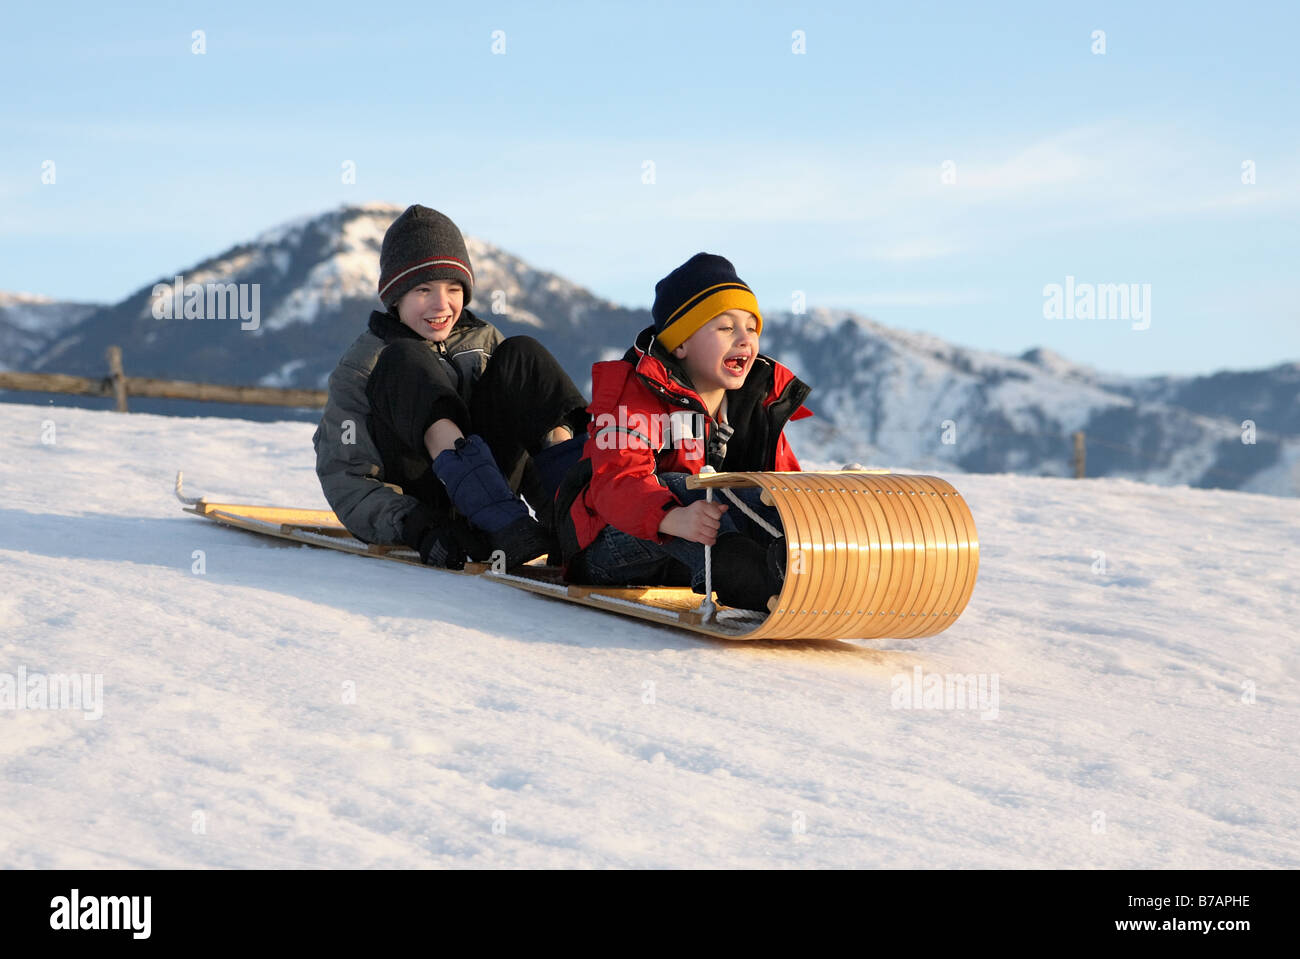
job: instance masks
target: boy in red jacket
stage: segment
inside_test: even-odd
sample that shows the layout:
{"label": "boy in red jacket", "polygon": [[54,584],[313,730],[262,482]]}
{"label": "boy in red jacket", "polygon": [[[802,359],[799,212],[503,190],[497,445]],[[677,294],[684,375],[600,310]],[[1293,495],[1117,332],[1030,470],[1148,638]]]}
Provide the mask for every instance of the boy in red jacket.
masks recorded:
{"label": "boy in red jacket", "polygon": [[[594,364],[588,436],[580,463],[569,473],[557,496],[558,530],[569,579],[594,585],[689,585],[702,593],[705,577],[704,546],[713,546],[713,577],[719,601],[732,607],[765,610],[768,598],[779,591],[784,575],[784,544],[740,511],[706,499],[704,490],[687,490],[684,479],[707,465],[719,471],[794,471],[800,468],[782,432],[787,421],[811,415],[801,404],[811,390],[785,367],[758,352],[762,318],[755,296],[726,258],[700,252],[658,283],[652,313],[654,324],[641,332],[623,360]],[[772,528],[779,522],[774,510],[760,504],[756,489],[734,491]]]}

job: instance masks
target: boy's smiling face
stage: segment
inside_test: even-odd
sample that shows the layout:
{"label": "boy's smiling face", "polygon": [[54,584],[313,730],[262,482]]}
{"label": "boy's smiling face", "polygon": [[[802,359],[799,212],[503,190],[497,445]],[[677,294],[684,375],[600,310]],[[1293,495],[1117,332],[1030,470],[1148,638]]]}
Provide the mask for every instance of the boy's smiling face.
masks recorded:
{"label": "boy's smiling face", "polygon": [[395,307],[400,321],[422,337],[433,342],[440,342],[447,339],[462,311],[464,300],[464,287],[457,281],[438,280],[421,283],[404,294]]}
{"label": "boy's smiling face", "polygon": [[753,314],[743,310],[732,309],[718,315],[704,325],[672,352],[682,362],[697,392],[702,395],[719,391],[736,389],[742,386],[754,364],[759,348],[759,322]]}

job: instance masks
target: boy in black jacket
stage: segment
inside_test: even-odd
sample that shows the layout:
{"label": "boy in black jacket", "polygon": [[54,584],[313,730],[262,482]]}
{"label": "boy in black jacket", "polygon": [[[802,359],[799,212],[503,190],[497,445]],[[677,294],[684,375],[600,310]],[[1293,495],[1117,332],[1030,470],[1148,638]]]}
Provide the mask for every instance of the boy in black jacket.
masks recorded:
{"label": "boy in black jacket", "polygon": [[521,495],[549,522],[551,490],[545,489],[535,458],[563,456],[585,429],[586,401],[549,352],[531,337],[503,338],[497,329],[468,310],[475,278],[462,235],[449,217],[415,204],[398,217],[385,234],[380,257],[379,296],[388,310],[372,312],[367,328],[344,355],[329,381],[329,399],[314,438],[318,473],[326,498],[348,530],[367,543],[405,544],[419,550],[424,562],[458,569],[467,557],[482,559],[500,549],[509,568],[550,551],[550,532],[531,517]]}

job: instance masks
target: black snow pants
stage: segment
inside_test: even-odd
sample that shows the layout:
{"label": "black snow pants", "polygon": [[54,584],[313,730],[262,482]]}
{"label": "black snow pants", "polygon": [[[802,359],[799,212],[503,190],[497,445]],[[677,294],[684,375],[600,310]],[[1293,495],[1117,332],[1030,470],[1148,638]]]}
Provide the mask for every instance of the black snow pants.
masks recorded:
{"label": "black snow pants", "polygon": [[434,475],[423,435],[439,418],[453,421],[464,435],[478,434],[485,441],[512,490],[524,496],[543,521],[549,523],[549,502],[555,491],[546,489],[532,458],[540,452],[545,436],[559,425],[569,426],[575,437],[586,437],[587,401],[547,349],[533,337],[517,336],[504,339],[496,348],[479,378],[466,390],[424,340],[402,339],[391,342],[382,350],[365,387],[371,410],[367,423],[382,459],[385,481],[395,483],[445,517],[452,507],[442,482]]}

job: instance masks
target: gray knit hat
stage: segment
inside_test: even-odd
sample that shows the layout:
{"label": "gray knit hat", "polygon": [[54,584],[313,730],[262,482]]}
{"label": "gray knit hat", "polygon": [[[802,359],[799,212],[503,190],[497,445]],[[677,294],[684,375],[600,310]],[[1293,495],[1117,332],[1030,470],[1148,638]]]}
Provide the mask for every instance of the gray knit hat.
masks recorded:
{"label": "gray knit hat", "polygon": [[468,253],[461,233],[451,219],[437,211],[418,204],[409,207],[395,219],[386,232],[381,246],[378,296],[391,311],[403,294],[421,283],[439,280],[457,280],[464,286],[464,304],[470,303],[474,279]]}

